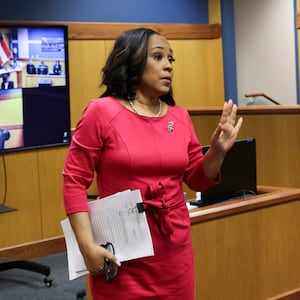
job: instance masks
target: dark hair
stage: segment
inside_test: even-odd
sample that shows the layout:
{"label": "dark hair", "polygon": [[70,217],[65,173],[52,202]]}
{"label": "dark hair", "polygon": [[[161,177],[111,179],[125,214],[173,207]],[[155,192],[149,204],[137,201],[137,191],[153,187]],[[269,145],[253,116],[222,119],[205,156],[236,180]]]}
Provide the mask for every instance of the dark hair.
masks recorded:
{"label": "dark hair", "polygon": [[[127,100],[134,99],[136,94],[136,89],[137,89],[146,65],[148,53],[148,43],[150,35],[159,34],[159,33],[151,29],[145,28],[139,28],[131,30],[123,32],[116,41],[112,50],[102,71],[103,75],[101,86],[106,84],[106,90],[100,97],[111,96],[115,96]],[[172,93],[172,87],[167,94],[161,96],[160,99],[170,105],[175,105]]]}

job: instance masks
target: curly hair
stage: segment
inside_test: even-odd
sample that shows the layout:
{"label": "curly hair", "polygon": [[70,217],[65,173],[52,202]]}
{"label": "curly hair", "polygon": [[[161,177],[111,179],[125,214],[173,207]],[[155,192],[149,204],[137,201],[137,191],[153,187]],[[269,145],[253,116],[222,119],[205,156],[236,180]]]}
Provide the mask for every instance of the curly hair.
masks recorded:
{"label": "curly hair", "polygon": [[[129,30],[122,33],[118,39],[117,39],[113,48],[102,71],[103,74],[101,86],[106,84],[106,90],[100,97],[113,96],[127,100],[131,100],[135,98],[136,92],[147,62],[148,50],[148,43],[150,36],[155,34],[159,35],[159,33],[149,28],[136,28],[138,29]],[[175,104],[172,93],[172,89],[171,87],[168,93],[160,97],[161,100],[172,106]]]}

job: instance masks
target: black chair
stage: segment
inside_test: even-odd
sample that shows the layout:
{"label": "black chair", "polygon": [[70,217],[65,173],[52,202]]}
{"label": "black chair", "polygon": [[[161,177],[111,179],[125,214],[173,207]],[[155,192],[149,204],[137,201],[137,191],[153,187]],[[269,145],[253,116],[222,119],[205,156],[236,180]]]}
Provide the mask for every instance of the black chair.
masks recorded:
{"label": "black chair", "polygon": [[49,277],[51,271],[49,266],[41,264],[36,262],[26,260],[16,259],[12,259],[3,257],[1,258],[0,256],[0,271],[3,271],[11,269],[21,269],[38,273],[44,275],[45,275],[44,282],[46,287],[51,287],[52,285],[52,281]]}

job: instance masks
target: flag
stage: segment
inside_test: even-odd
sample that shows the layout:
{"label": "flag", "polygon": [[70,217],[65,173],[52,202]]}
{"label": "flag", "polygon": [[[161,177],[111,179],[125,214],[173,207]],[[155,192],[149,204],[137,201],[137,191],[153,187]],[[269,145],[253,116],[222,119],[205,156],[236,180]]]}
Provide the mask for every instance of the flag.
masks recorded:
{"label": "flag", "polygon": [[8,61],[10,58],[12,54],[7,44],[2,35],[2,33],[0,33],[0,65],[1,65]]}

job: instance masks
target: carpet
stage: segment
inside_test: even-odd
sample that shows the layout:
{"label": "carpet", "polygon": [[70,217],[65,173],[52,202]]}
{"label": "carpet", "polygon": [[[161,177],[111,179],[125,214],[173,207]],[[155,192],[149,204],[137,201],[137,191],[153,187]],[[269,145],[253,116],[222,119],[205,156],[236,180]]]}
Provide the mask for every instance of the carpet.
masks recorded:
{"label": "carpet", "polygon": [[47,287],[44,282],[45,276],[34,272],[18,269],[5,270],[0,272],[0,300],[25,300],[29,299],[40,300],[68,300],[85,299],[81,297],[77,298],[78,294],[83,292],[85,288],[85,282],[84,278],[79,278],[69,282],[68,276],[67,257],[66,253],[62,253],[39,258],[32,260],[49,266],[50,266],[51,272],[49,277],[52,281],[51,287]]}

